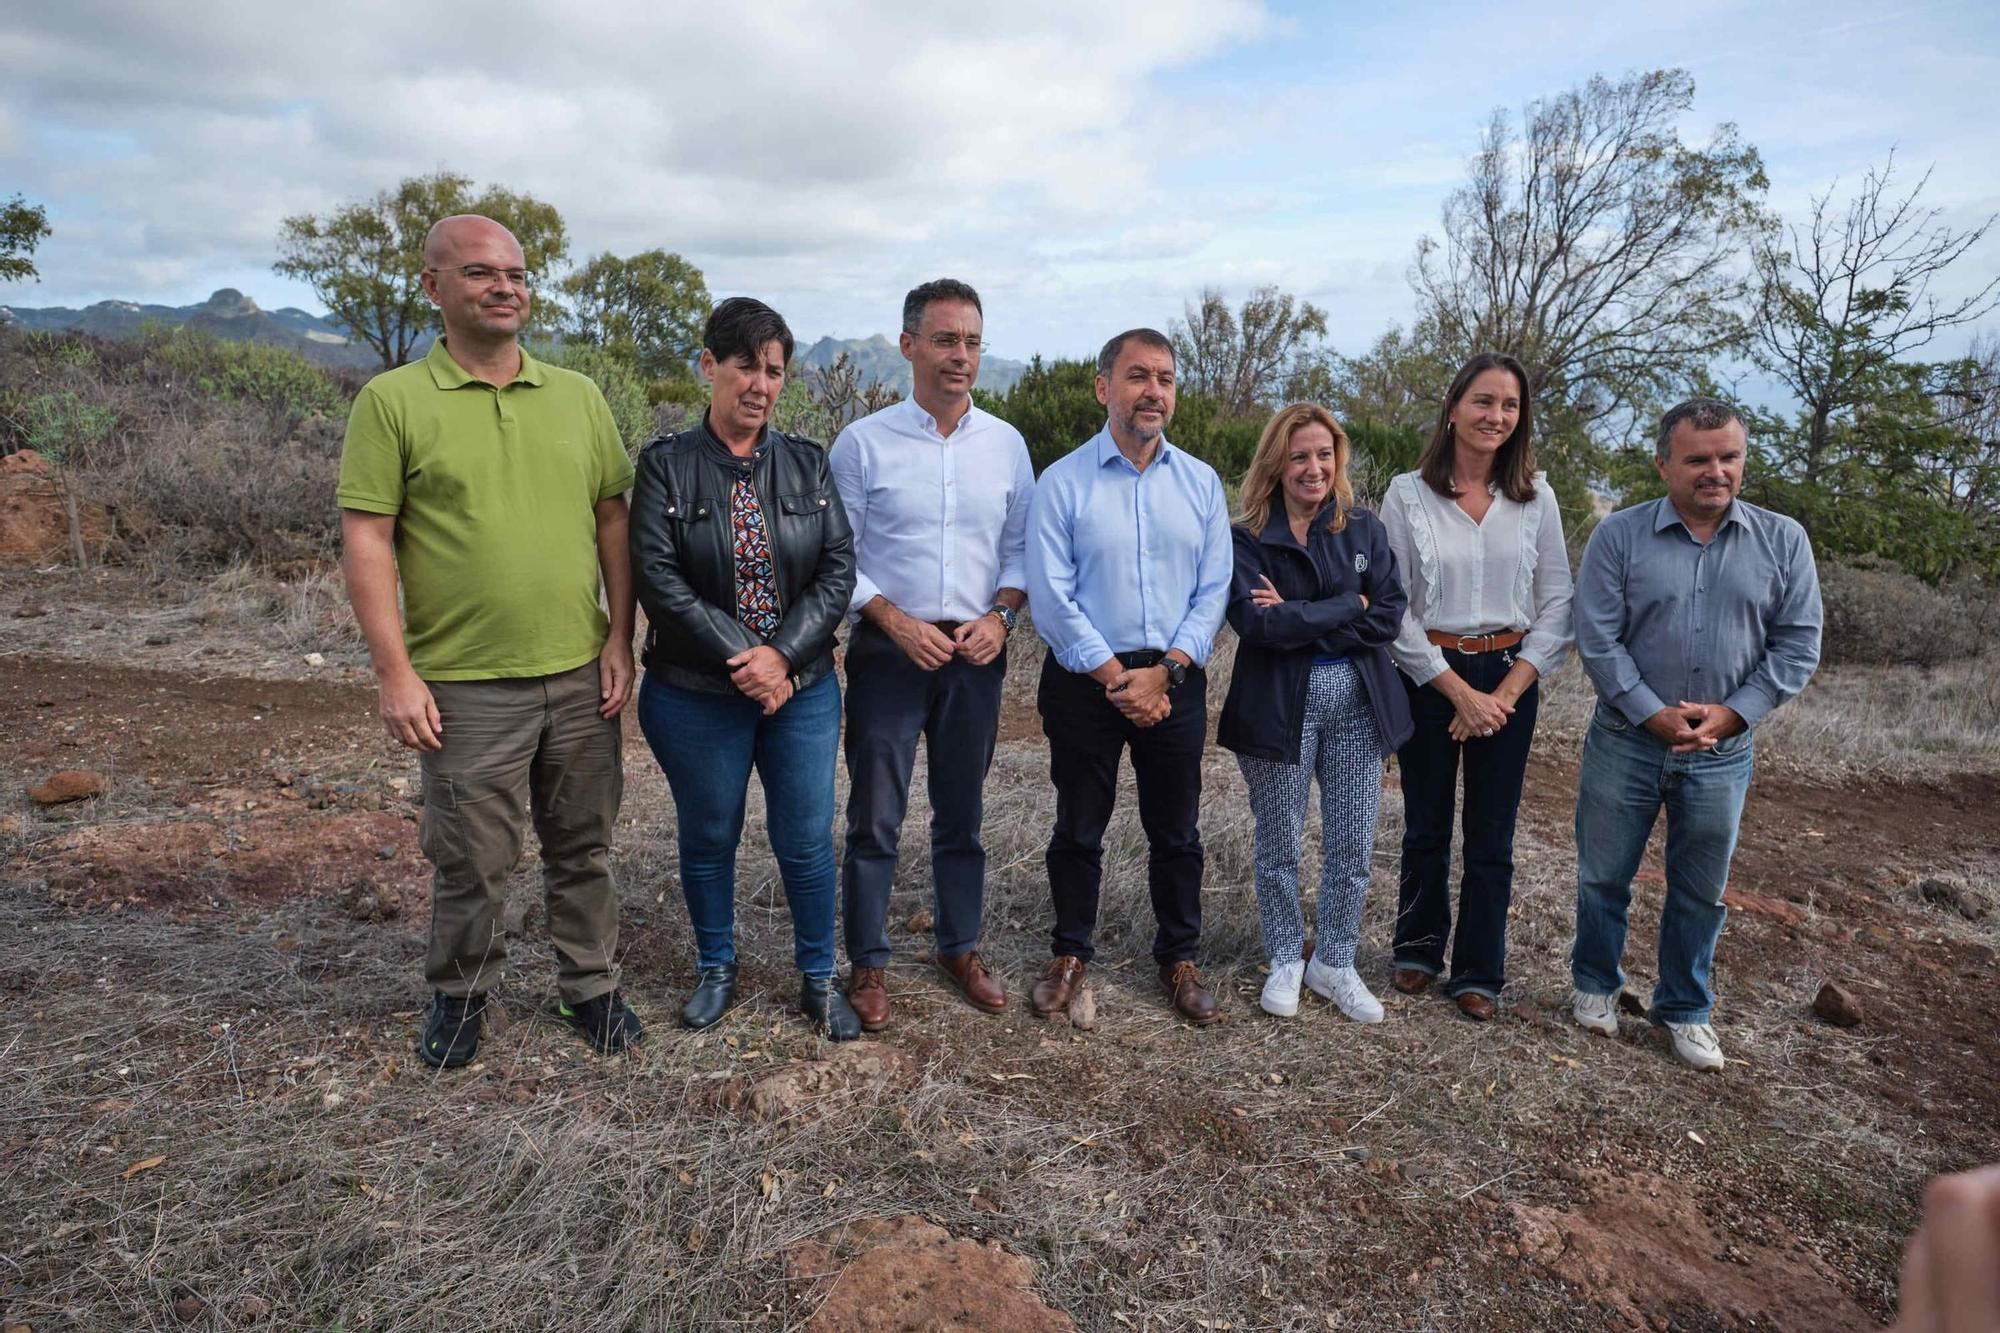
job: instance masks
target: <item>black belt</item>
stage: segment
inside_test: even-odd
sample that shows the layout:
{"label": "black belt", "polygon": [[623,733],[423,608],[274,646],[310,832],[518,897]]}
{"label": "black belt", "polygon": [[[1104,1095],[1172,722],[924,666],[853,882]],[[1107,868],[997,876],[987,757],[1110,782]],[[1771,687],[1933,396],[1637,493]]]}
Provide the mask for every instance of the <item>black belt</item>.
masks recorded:
{"label": "black belt", "polygon": [[1136,669],[1147,668],[1159,665],[1166,659],[1166,651],[1146,649],[1119,653],[1115,654],[1116,660],[1127,669]]}

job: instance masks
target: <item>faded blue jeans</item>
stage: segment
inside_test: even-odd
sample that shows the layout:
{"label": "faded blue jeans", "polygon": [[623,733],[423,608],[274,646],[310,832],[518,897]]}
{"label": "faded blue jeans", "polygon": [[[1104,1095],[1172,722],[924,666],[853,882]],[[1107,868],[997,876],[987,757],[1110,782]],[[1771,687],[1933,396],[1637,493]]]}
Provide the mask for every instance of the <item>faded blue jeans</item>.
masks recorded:
{"label": "faded blue jeans", "polygon": [[1578,866],[1577,926],[1571,961],[1575,988],[1593,995],[1617,994],[1626,979],[1621,967],[1632,881],[1661,808],[1666,810],[1665,874],[1666,893],[1659,931],[1658,980],[1652,995],[1651,1017],[1660,1022],[1707,1023],[1715,1000],[1709,983],[1717,942],[1727,914],[1722,900],[1753,765],[1753,731],[1725,739],[1709,751],[1676,754],[1663,742],[1600,701],[1585,741],[1575,819]]}
{"label": "faded blue jeans", "polygon": [[666,777],[675,802],[681,882],[696,942],[698,967],[705,969],[735,963],[734,930],[735,862],[745,815],[747,786],[753,764],[764,785],[768,836],[783,882],[793,922],[796,964],[805,977],[831,977],[835,970],[836,870],[832,834],[841,701],[836,678],[830,671],[767,718],[747,696],[686,690],[647,673],[639,693],[638,710],[642,730]]}

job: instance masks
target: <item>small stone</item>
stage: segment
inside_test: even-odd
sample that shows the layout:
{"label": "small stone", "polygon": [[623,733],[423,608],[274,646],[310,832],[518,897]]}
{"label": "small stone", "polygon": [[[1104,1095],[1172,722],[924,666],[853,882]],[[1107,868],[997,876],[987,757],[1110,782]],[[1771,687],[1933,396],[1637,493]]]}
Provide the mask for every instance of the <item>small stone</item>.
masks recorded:
{"label": "small stone", "polygon": [[324,665],[325,659],[321,653],[312,652],[304,655],[304,663],[311,668],[318,668]]}
{"label": "small stone", "polygon": [[251,704],[252,712],[268,715],[277,711],[275,704],[268,701],[256,701]]}
{"label": "small stone", "polygon": [[920,910],[910,916],[905,923],[905,929],[911,933],[928,933],[934,929],[934,916],[929,910]]}
{"label": "small stone", "polygon": [[1987,915],[1987,906],[1959,885],[1941,879],[1927,878],[1919,883],[1918,892],[1927,903],[1948,909],[1969,921],[1978,921]]}
{"label": "small stone", "polygon": [[1094,1030],[1097,1025],[1097,1006],[1094,988],[1086,984],[1072,999],[1067,1011],[1071,1025],[1079,1030],[1088,1031]]}
{"label": "small stone", "polygon": [[1824,983],[1815,998],[1812,1006],[1814,1013],[1827,1022],[1837,1027],[1848,1028],[1858,1025],[1862,1020],[1862,1011],[1859,1002],[1849,991],[1833,982]]}
{"label": "small stone", "polygon": [[1367,1163],[1372,1157],[1372,1151],[1365,1146],[1354,1146],[1343,1149],[1343,1155],[1349,1159],[1358,1163]]}
{"label": "small stone", "polygon": [[88,770],[66,769],[53,773],[44,782],[28,790],[29,799],[40,805],[51,806],[103,795],[109,788],[108,780],[103,774]]}
{"label": "small stone", "polygon": [[189,1294],[174,1300],[172,1308],[175,1318],[182,1322],[193,1322],[201,1318],[208,1308],[206,1302],[198,1296]]}
{"label": "small stone", "polygon": [[238,1322],[246,1323],[259,1321],[269,1317],[273,1309],[272,1303],[264,1297],[253,1295],[247,1295],[234,1302],[231,1308],[232,1317]]}
{"label": "small stone", "polygon": [[394,845],[384,844],[375,849],[377,858],[385,861],[394,859],[398,852]]}
{"label": "small stone", "polygon": [[14,618],[19,619],[37,618],[47,614],[47,608],[35,603],[27,603],[17,608],[13,614]]}
{"label": "small stone", "polygon": [[155,633],[146,636],[144,640],[145,646],[157,647],[171,644],[172,636],[164,633]]}

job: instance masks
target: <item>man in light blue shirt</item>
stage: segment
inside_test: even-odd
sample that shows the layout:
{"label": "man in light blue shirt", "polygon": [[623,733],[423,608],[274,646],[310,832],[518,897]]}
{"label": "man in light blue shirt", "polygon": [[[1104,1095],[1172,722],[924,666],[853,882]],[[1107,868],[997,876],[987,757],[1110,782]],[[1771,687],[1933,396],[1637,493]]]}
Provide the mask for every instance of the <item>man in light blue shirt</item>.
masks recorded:
{"label": "man in light blue shirt", "polygon": [[1233,569],[1226,496],[1213,469],[1165,440],[1175,403],[1175,363],[1171,343],[1156,331],[1138,328],[1109,340],[1099,357],[1096,394],[1107,409],[1106,429],[1044,471],[1031,513],[1027,556],[1029,592],[1037,629],[1048,644],[1038,694],[1057,795],[1056,822],[1046,856],[1054,905],[1053,960],[1031,993],[1037,1014],[1066,1009],[1092,956],[1099,899],[1102,836],[1113,809],[1120,756],[1130,746],[1149,853],[1148,884],[1158,929],[1152,946],[1162,984],[1179,1013],[1200,1026],[1222,1017],[1196,970],[1204,857],[1198,829],[1202,756],[1206,738],[1205,663],[1223,616]]}
{"label": "man in light blue shirt", "polygon": [[1008,634],[1025,599],[1025,540],[1035,478],[1021,433],[970,401],[983,349],[983,312],[976,290],[961,281],[942,279],[916,287],[905,299],[900,349],[912,368],[912,397],[845,427],[831,448],[830,468],[855,535],[858,576],[849,614],[857,621],[845,657],[848,685],[845,753],[850,781],[842,881],[846,943],[851,969],[847,996],[865,1030],[878,1031],[889,1021],[887,917],[918,737],[927,743],[935,961],[971,1004],[989,1013],[1004,1010],[1007,992],[978,954],[986,861],[980,838],[984,782],[994,754]]}
{"label": "man in light blue shirt", "polygon": [[1823,611],[1810,541],[1798,522],[1739,500],[1748,435],[1741,416],[1727,404],[1698,397],[1665,414],[1656,440],[1656,462],[1669,494],[1611,515],[1591,535],[1578,576],[1573,604],[1579,656],[1600,698],[1585,744],[1576,812],[1578,919],[1572,958],[1575,1018],[1590,1031],[1615,1035],[1631,883],[1660,810],[1666,810],[1665,876],[1667,883],[1651,1018],[1668,1029],[1676,1056],[1697,1069],[1720,1069],[1725,1061],[1709,1019],[1715,998],[1708,981],[1726,912],[1723,896],[1753,762],[1753,729],[1768,713],[1803,689],[1818,664]]}

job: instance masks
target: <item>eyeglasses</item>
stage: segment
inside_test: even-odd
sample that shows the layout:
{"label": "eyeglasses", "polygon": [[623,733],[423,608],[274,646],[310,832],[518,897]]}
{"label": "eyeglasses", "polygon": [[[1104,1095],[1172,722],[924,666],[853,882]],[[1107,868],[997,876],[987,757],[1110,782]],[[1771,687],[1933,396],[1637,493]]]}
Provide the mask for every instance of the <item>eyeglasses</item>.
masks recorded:
{"label": "eyeglasses", "polygon": [[431,266],[430,272],[456,272],[473,285],[484,286],[496,285],[503,278],[511,285],[525,289],[533,285],[534,275],[524,268],[499,269],[481,264],[467,264],[455,266]]}
{"label": "eyeglasses", "polygon": [[978,335],[962,335],[951,333],[937,333],[927,336],[926,341],[935,349],[941,352],[950,352],[962,343],[969,354],[978,355],[989,344]]}

